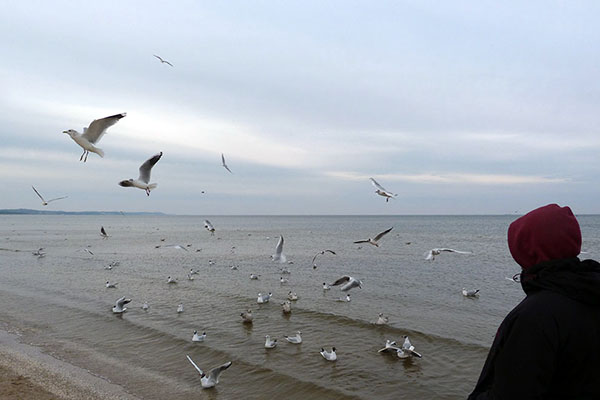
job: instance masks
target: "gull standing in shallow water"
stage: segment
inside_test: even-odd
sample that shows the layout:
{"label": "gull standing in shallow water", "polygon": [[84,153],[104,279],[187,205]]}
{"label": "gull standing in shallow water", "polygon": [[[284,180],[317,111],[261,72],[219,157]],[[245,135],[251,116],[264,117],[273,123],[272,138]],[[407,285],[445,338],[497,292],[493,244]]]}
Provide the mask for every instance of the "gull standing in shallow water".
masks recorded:
{"label": "gull standing in shallow water", "polygon": [[160,152],[144,162],[139,169],[139,175],[138,179],[131,178],[127,180],[123,180],[119,182],[119,185],[123,187],[135,187],[144,190],[149,197],[151,191],[157,187],[156,183],[149,184],[151,172],[152,167],[159,161],[163,154],[164,153]]}
{"label": "gull standing in shallow water", "polygon": [[375,179],[371,178],[368,179],[370,179],[372,184],[376,189],[375,193],[376,193],[381,196],[386,198],[386,202],[388,202],[390,198],[393,199],[398,195],[394,194],[388,191],[379,184]]}
{"label": "gull standing in shallow water", "polygon": [[209,371],[207,375],[196,365],[188,355],[186,355],[187,358],[194,367],[198,372],[201,377],[201,384],[203,389],[211,388],[218,384],[221,372],[225,370],[231,366],[232,362],[230,361],[218,367],[214,368]]}
{"label": "gull standing in shallow water", "polygon": [[89,152],[93,152],[97,154],[101,157],[104,157],[104,151],[101,149],[94,146],[102,137],[108,128],[115,124],[122,118],[126,116],[126,113],[122,113],[99,119],[91,122],[88,128],[83,128],[83,135],[72,129],[62,132],[67,134],[80,146],[84,149],[83,153],[80,158],[80,160],[86,162]]}
{"label": "gull standing in shallow water", "polygon": [[387,230],[382,232],[377,235],[373,239],[369,238],[370,239],[354,241],[355,244],[362,243],[368,243],[377,247],[379,247],[378,241],[382,238],[394,228],[392,227]]}
{"label": "gull standing in shallow water", "polygon": [[58,200],[67,198],[69,196],[65,196],[48,200],[47,202],[36,189],[33,185],[32,188],[39,198],[41,199],[42,203],[43,206],[47,206],[50,202]]}
{"label": "gull standing in shallow water", "polygon": [[113,313],[117,313],[117,314],[125,312],[127,309],[124,305],[132,301],[131,300],[124,297],[122,297],[117,300],[115,305],[112,309]]}
{"label": "gull standing in shallow water", "polygon": [[362,288],[362,283],[361,281],[350,276],[343,276],[330,285],[333,286],[337,286],[343,284],[341,288],[342,291],[347,291],[355,287]]}
{"label": "gull standing in shallow water", "polygon": [[460,251],[448,248],[435,248],[425,253],[425,260],[427,260],[434,261],[436,256],[440,255],[443,252],[451,252],[461,254],[472,254],[472,252],[466,251]]}

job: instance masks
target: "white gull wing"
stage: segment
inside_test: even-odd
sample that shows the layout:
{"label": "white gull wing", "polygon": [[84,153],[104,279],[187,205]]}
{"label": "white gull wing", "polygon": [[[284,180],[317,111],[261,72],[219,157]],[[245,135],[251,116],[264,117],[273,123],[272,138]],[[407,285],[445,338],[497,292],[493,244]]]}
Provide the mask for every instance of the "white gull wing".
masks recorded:
{"label": "white gull wing", "polygon": [[332,250],[331,250],[325,249],[327,250],[323,250],[315,254],[315,255],[312,260],[313,266],[315,263],[315,261],[318,256],[321,255],[325,254],[327,252],[332,253],[330,254],[336,255],[336,253]]}
{"label": "white gull wing", "polygon": [[34,186],[32,186],[32,188],[37,195],[42,201],[42,202],[46,202],[39,192],[36,190]]}
{"label": "white gull wing", "polygon": [[387,230],[380,233],[372,240],[376,242],[378,241],[382,238],[394,228],[392,227]]}
{"label": "white gull wing", "polygon": [[227,165],[225,161],[223,153],[222,154],[222,165],[225,169],[231,173],[232,173],[232,172]]}
{"label": "white gull wing", "polygon": [[67,198],[69,196],[62,196],[64,197],[55,198],[48,200],[47,203],[48,203],[58,200]]}
{"label": "white gull wing", "polygon": [[99,141],[109,127],[115,124],[122,118],[126,116],[126,113],[121,113],[92,121],[88,128],[84,130],[82,137],[94,145],[98,140]]}
{"label": "white gull wing", "polygon": [[344,277],[340,278],[333,283],[332,282],[331,286],[335,286],[349,282],[351,279],[351,277],[347,276],[342,276]]}
{"label": "white gull wing", "polygon": [[194,367],[201,376],[205,375],[204,374],[202,370],[197,366],[189,356],[190,355],[186,355],[186,356],[189,361]]}
{"label": "white gull wing", "polygon": [[222,372],[230,367],[232,363],[231,361],[228,362],[220,366],[214,368],[209,371],[208,375],[208,379],[214,381],[215,384],[218,383],[218,379],[221,373]]}
{"label": "white gull wing", "polygon": [[154,165],[159,161],[163,154],[164,153],[160,152],[144,162],[140,167],[139,170],[139,176],[138,180],[142,181],[146,183],[149,183],[150,179],[151,170]]}
{"label": "white gull wing", "polygon": [[372,184],[378,189],[384,192],[389,192],[379,184],[375,179],[371,178],[368,179],[370,179]]}
{"label": "white gull wing", "polygon": [[283,252],[284,237],[281,235],[278,242],[275,250],[275,254],[272,257],[274,261],[279,261],[282,263],[286,262],[286,258]]}

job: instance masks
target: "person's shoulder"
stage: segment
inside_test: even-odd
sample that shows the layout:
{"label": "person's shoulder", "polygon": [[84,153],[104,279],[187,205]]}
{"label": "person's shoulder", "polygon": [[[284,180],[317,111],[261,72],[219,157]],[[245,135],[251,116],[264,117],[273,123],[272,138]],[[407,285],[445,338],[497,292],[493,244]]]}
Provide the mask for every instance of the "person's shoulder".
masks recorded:
{"label": "person's shoulder", "polygon": [[536,320],[554,315],[563,303],[570,300],[564,296],[558,293],[546,290],[543,290],[530,294],[519,303],[509,314],[512,318],[524,317],[530,320]]}

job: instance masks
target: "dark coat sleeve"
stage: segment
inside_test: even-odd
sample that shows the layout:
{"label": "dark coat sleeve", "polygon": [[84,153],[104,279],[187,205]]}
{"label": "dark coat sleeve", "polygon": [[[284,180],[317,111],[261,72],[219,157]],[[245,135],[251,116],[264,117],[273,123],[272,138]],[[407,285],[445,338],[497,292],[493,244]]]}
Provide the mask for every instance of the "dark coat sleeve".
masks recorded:
{"label": "dark coat sleeve", "polygon": [[475,389],[468,399],[473,400],[500,399],[538,399],[545,398],[555,374],[557,357],[559,352],[559,334],[556,322],[550,313],[546,312],[546,307],[531,307],[524,301],[507,316],[501,325],[491,349]]}

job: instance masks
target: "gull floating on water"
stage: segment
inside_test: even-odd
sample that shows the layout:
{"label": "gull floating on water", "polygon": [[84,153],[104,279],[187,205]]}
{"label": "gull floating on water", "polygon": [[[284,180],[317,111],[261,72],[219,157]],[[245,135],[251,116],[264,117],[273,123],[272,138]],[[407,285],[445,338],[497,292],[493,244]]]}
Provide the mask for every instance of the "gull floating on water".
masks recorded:
{"label": "gull floating on water", "polygon": [[382,232],[377,235],[373,239],[369,238],[370,239],[354,241],[355,244],[360,243],[368,243],[377,247],[379,247],[378,241],[382,238],[394,228],[392,227],[387,230]]}
{"label": "gull floating on water", "polygon": [[286,302],[281,303],[282,307],[283,314],[284,313],[291,313],[291,302],[288,300],[284,301]]}
{"label": "gull floating on water", "polygon": [[388,202],[390,198],[393,199],[398,195],[387,190],[380,185],[376,180],[371,177],[372,178],[369,178],[372,184],[376,189],[375,193],[381,196],[386,198],[386,202]]}
{"label": "gull floating on water", "polygon": [[252,311],[249,308],[247,311],[243,312],[240,314],[243,320],[243,322],[248,323],[252,323],[253,319]]}
{"label": "gull floating on water", "polygon": [[71,129],[62,132],[69,135],[78,145],[82,147],[84,151],[79,160],[86,162],[89,152],[97,153],[100,157],[104,157],[104,151],[101,149],[94,146],[102,137],[106,132],[107,129],[118,122],[122,118],[126,116],[126,113],[121,113],[100,119],[92,121],[88,127],[83,129],[83,134],[81,134],[75,130]]}
{"label": "gull floating on water", "polygon": [[477,297],[478,295],[479,289],[468,290],[464,288],[462,288],[462,292],[463,296],[468,297]]}
{"label": "gull floating on water", "polygon": [[401,348],[397,350],[397,356],[400,358],[407,358],[413,356],[415,356],[422,359],[422,355],[414,350],[414,346],[413,346],[408,338],[405,334],[404,339],[405,339],[403,344]]}
{"label": "gull floating on water", "polygon": [[189,281],[193,281],[194,279],[193,275],[189,274],[187,274],[187,278]]}
{"label": "gull floating on water", "polygon": [[39,198],[41,199],[42,203],[43,206],[47,206],[50,202],[58,200],[67,198],[69,196],[58,197],[60,198],[54,198],[46,201],[36,189],[33,185],[32,188]]}
{"label": "gull floating on water", "polygon": [[285,263],[286,261],[286,257],[283,253],[283,249],[284,239],[282,235],[281,235],[279,239],[276,247],[275,254],[271,256],[271,257],[273,261],[278,261],[281,263]]}
{"label": "gull floating on water", "polygon": [[177,244],[171,244],[167,245],[161,246],[158,247],[172,248],[180,250],[188,251],[184,246]]}
{"label": "gull floating on water", "polygon": [[39,249],[33,252],[32,251],[32,255],[37,256],[39,258],[45,257],[46,254],[47,253],[43,252],[44,248],[39,248]]}
{"label": "gull floating on water", "polygon": [[147,160],[140,166],[139,171],[139,175],[138,179],[131,178],[127,180],[121,180],[118,184],[123,187],[135,187],[144,190],[149,197],[151,191],[157,187],[156,183],[149,184],[152,169],[155,164],[159,161],[163,154],[164,153],[160,152]]}
{"label": "gull floating on water", "polygon": [[109,236],[103,226],[101,226],[100,233],[103,239],[105,239],[109,237]]}
{"label": "gull floating on water", "polygon": [[328,361],[335,361],[337,360],[336,349],[335,347],[332,347],[331,353],[323,349],[325,348],[321,348],[320,354]]}
{"label": "gull floating on water", "polygon": [[270,293],[263,295],[262,293],[258,293],[257,302],[258,303],[260,304],[269,302],[270,299],[272,295],[272,293]]}
{"label": "gull floating on water", "polygon": [[192,339],[193,342],[202,342],[205,340],[206,336],[206,332],[204,332],[200,335],[195,329]]}
{"label": "gull floating on water", "polygon": [[376,193],[381,196],[386,198],[386,202],[388,202],[390,198],[393,199],[398,195],[393,193],[392,193],[381,186],[375,179],[371,178],[368,179],[370,179],[372,184],[376,189],[375,193]]}
{"label": "gull floating on water", "polygon": [[171,277],[172,276],[168,276],[167,281],[168,284],[177,284],[177,280],[176,279]]}
{"label": "gull floating on water", "polygon": [[427,260],[434,261],[436,256],[440,255],[443,252],[451,252],[461,254],[472,254],[472,252],[466,251],[460,251],[448,248],[435,248],[425,253],[425,260]]}
{"label": "gull floating on water", "polygon": [[132,301],[131,300],[124,297],[122,297],[117,300],[115,305],[112,309],[113,313],[122,313],[126,311],[127,309],[124,305]]}
{"label": "gull floating on water", "polygon": [[302,343],[301,332],[299,331],[298,330],[295,336],[284,336],[287,341],[293,344],[300,344]]}
{"label": "gull floating on water", "polygon": [[232,173],[232,172],[227,165],[225,161],[225,159],[223,154],[223,152],[221,156],[222,160],[222,165],[228,172]]}
{"label": "gull floating on water", "polygon": [[230,361],[218,367],[211,369],[208,373],[208,375],[203,372],[192,360],[187,354],[186,356],[187,358],[197,371],[201,377],[201,384],[203,389],[211,388],[218,384],[220,374],[225,370],[231,366],[232,362]]}
{"label": "gull floating on water", "polygon": [[116,288],[116,285],[119,283],[114,282],[116,283],[110,283],[108,280],[105,285],[107,289],[108,288]]}
{"label": "gull floating on water", "polygon": [[210,235],[214,235],[215,229],[211,222],[209,220],[205,220],[204,223],[205,230],[206,229],[212,234]]}
{"label": "gull floating on water", "polygon": [[199,271],[191,269],[190,270],[189,274],[192,275],[199,274]]}
{"label": "gull floating on water", "polygon": [[342,285],[341,288],[342,291],[347,291],[355,287],[362,288],[362,283],[361,281],[350,276],[343,276],[330,285],[335,286]]}
{"label": "gull floating on water", "polygon": [[374,323],[377,325],[385,325],[388,323],[389,319],[389,318],[384,316],[383,313],[379,313],[377,321]]}
{"label": "gull floating on water", "polygon": [[281,277],[280,278],[280,283],[282,284],[286,284],[290,281],[288,279]]}
{"label": "gull floating on water", "polygon": [[176,311],[178,312],[176,313],[182,313],[184,310],[183,304],[179,304]]}
{"label": "gull floating on water", "polygon": [[315,255],[312,260],[313,268],[313,269],[317,269],[317,266],[315,262],[318,256],[320,255],[324,255],[326,252],[336,255],[336,253],[332,250],[331,250],[325,249],[327,250],[323,250],[315,254]]}
{"label": "gull floating on water", "polygon": [[169,62],[170,61],[165,60],[159,56],[157,55],[152,55],[155,57],[159,60],[160,60],[160,62],[168,65],[172,67],[174,66]]}
{"label": "gull floating on water", "polygon": [[330,290],[331,288],[329,284],[328,286],[328,284],[324,282],[323,285],[322,289],[325,290]]}
{"label": "gull floating on water", "polygon": [[295,292],[289,291],[288,294],[288,300],[293,301],[294,301],[298,300],[298,296],[297,295]]}
{"label": "gull floating on water", "polygon": [[397,343],[394,341],[388,339],[386,342],[385,347],[377,351],[380,353],[385,352],[392,352],[390,351],[396,352],[401,349],[398,346],[397,348]]}
{"label": "gull floating on water", "polygon": [[149,306],[147,302],[144,302],[141,307],[144,311],[147,311],[149,308]]}
{"label": "gull floating on water", "polygon": [[252,274],[250,274],[250,279],[253,280],[258,280],[260,275]]}
{"label": "gull floating on water", "polygon": [[343,297],[336,300],[336,301],[341,302],[349,302],[351,301],[350,294],[347,294],[346,297]]}
{"label": "gull floating on water", "polygon": [[269,335],[266,335],[265,338],[266,338],[264,347],[268,349],[270,349],[275,348],[277,344],[277,338],[271,339]]}

